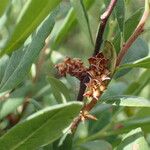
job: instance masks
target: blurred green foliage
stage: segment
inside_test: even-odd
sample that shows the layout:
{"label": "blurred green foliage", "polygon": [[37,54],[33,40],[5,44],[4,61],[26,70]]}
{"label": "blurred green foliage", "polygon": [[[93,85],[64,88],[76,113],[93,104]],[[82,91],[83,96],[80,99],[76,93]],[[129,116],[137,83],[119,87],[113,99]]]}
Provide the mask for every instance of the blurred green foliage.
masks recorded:
{"label": "blurred green foliage", "polygon": [[[79,82],[76,78],[68,76],[60,78],[54,65],[61,61],[66,57],[80,58],[88,67],[88,58],[92,55],[98,26],[100,20],[100,16],[105,10],[109,1],[107,0],[63,0],[50,0],[46,1],[32,0],[2,0],[0,7],[0,137],[0,150],[23,150],[27,149],[50,150],[109,150],[113,149],[120,150],[129,150],[133,149],[148,150],[150,143],[150,113],[149,109],[150,105],[150,57],[149,53],[150,41],[149,35],[150,27],[150,19],[147,21],[144,32],[140,36],[133,44],[121,62],[121,66],[117,68],[112,80],[96,106],[91,112],[97,117],[98,121],[86,121],[81,123],[74,135],[68,134],[68,126],[78,114],[83,103],[75,102],[78,94],[79,86]],[[113,43],[116,53],[118,53],[122,45],[130,37],[137,25],[143,13],[144,1],[138,0],[134,1],[128,0],[118,0],[117,4],[108,21],[103,38]]]}

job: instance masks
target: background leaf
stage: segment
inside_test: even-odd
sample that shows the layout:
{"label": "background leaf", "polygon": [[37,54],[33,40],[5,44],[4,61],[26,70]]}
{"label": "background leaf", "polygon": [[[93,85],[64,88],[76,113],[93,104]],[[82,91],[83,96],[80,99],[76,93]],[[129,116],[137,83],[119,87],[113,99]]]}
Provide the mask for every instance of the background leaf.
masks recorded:
{"label": "background leaf", "polygon": [[36,28],[44,19],[49,13],[52,10],[59,4],[61,0],[54,0],[56,1],[50,0],[43,0],[45,1],[37,0],[28,0],[26,3],[26,4],[22,10],[19,17],[18,16],[18,21],[16,26],[11,37],[8,42],[6,46],[2,51],[0,54],[0,56],[4,54],[5,53],[10,53],[18,49],[24,42],[27,38]]}
{"label": "background leaf", "polygon": [[[53,93],[56,99],[59,103],[60,103],[64,102],[63,97],[62,99],[61,94],[63,94],[65,98],[65,102],[68,101],[72,100],[71,99],[69,94],[70,92],[66,86],[64,85],[66,84],[64,84],[59,80],[55,78],[51,77],[48,77],[48,80],[51,86],[52,90],[54,93]],[[60,96],[60,98],[61,99],[57,100],[57,95],[54,94],[59,94],[59,95],[58,99]]]}
{"label": "background leaf", "polygon": [[[132,45],[129,49],[125,56],[124,57],[121,62],[121,65],[128,63],[133,63],[138,60],[147,56],[149,52],[149,48],[147,44],[143,39],[139,38],[132,44]],[[130,71],[131,70],[125,69],[123,70],[118,71],[120,70],[118,70],[115,75],[115,78],[118,78],[124,75]]]}
{"label": "background leaf", "polygon": [[93,43],[94,45],[92,35],[91,31],[88,17],[84,4],[82,0],[71,0],[71,2],[73,6],[76,16],[81,27],[84,32],[93,46]]}
{"label": "background leaf", "polygon": [[128,96],[122,95],[124,96],[116,96],[108,97],[102,100],[103,101],[110,104],[118,106],[122,106],[135,107],[150,107],[150,101],[147,100],[141,97],[132,96]]}
{"label": "background leaf", "polygon": [[106,58],[108,58],[109,62],[109,69],[111,72],[111,74],[113,74],[115,69],[117,56],[116,53],[115,49],[114,48],[113,44],[108,41],[105,41],[104,44],[103,52],[104,52]]}
{"label": "background leaf", "polygon": [[0,144],[1,150],[15,150],[26,149],[27,147],[31,150],[34,150],[40,146],[48,144],[59,138],[62,134],[62,131],[70,124],[72,120],[78,113],[81,108],[82,104],[78,102],[74,102],[72,103],[64,104],[46,108],[36,113],[29,117],[24,121],[17,125],[13,128],[6,134],[0,138]]}
{"label": "background leaf", "polygon": [[2,79],[6,68],[9,60],[9,57],[5,55],[5,57],[4,55],[1,59],[0,57],[0,83]]}
{"label": "background leaf", "polygon": [[22,81],[29,71],[32,64],[38,56],[40,52],[40,50],[44,47],[45,41],[45,40],[48,36],[53,28],[54,24],[54,19],[56,14],[54,13],[55,14],[51,14],[43,23],[40,27],[38,31],[34,37],[31,43],[22,50],[22,49],[19,50],[13,53],[12,57],[11,57],[7,68],[6,69],[4,76],[0,85],[0,92],[2,92],[8,90],[9,90],[15,87]]}
{"label": "background leaf", "polygon": [[11,94],[7,100],[3,102],[1,100],[0,104],[1,108],[0,106],[0,120],[2,119],[13,112],[25,101],[25,97],[26,93],[30,91],[31,89],[31,85],[29,84],[26,85],[16,90]]}
{"label": "background leaf", "polygon": [[[142,15],[143,9],[140,9],[138,10],[130,17],[125,21],[124,30],[124,34],[123,32],[124,38],[125,41],[123,42],[127,41],[127,40],[133,32],[139,22]],[[121,39],[119,31],[118,31],[113,41],[114,46],[117,52],[118,53],[121,47]]]}
{"label": "background leaf", "polygon": [[148,144],[147,144],[142,131],[140,128],[138,128],[136,129],[131,131],[124,137],[122,142],[117,148],[117,150],[129,150],[133,149],[137,150],[135,149],[139,150],[137,149],[142,150],[149,150]]}
{"label": "background leaf", "polygon": [[[58,30],[54,38],[52,45],[53,48],[55,48],[61,44],[64,40],[66,36],[70,31],[77,23],[77,21],[74,8],[72,7],[71,7],[66,16],[64,19],[63,23],[60,25]],[[90,6],[91,7],[95,0],[85,0],[87,1],[83,1],[85,6],[86,10],[89,10]]]}
{"label": "background leaf", "polygon": [[125,12],[125,4],[124,0],[119,0],[121,1],[117,1],[117,3],[115,7],[115,12],[116,16],[120,31],[121,32],[123,33],[124,27]]}
{"label": "background leaf", "polygon": [[8,2],[11,0],[1,0],[0,11],[0,17],[1,17],[5,10],[8,4]]}
{"label": "background leaf", "polygon": [[97,141],[93,141],[87,142],[83,144],[82,143],[80,147],[83,148],[80,150],[93,150],[91,149],[98,150],[111,150],[112,148],[112,146],[107,142],[103,140],[95,140]]}
{"label": "background leaf", "polygon": [[141,91],[142,91],[144,87],[150,83],[150,78],[149,73],[150,75],[150,70],[148,69],[149,70],[145,70],[138,79],[134,80],[128,87],[125,92],[125,94],[129,95],[133,94],[131,95],[139,95]]}
{"label": "background leaf", "polygon": [[119,69],[130,68],[138,67],[145,68],[150,68],[150,57],[145,57],[145,58],[138,60],[132,63],[130,63],[124,64],[119,67]]}

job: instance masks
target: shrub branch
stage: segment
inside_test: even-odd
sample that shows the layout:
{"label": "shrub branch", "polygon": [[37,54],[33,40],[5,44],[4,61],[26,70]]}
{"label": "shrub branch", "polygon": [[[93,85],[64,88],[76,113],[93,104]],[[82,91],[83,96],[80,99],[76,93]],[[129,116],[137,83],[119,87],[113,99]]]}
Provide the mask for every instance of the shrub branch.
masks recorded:
{"label": "shrub branch", "polygon": [[[97,34],[96,39],[95,46],[93,54],[93,56],[96,56],[98,54],[103,41],[103,36],[108,19],[112,12],[114,7],[116,4],[117,0],[111,0],[105,12],[101,15],[100,20],[101,18],[101,21],[99,25]],[[73,133],[76,129],[78,125],[82,120],[83,122],[83,118],[81,117],[84,117],[84,119],[91,119],[96,120],[96,118],[88,113],[97,103],[97,99],[93,98],[90,103],[87,104],[83,106],[83,107],[80,112],[79,116],[76,117],[72,123],[71,128],[71,130]],[[86,89],[86,87],[85,83],[88,83],[89,81],[89,79],[88,74],[87,74],[84,79],[80,82],[80,87],[77,99],[79,101],[83,101],[83,95]]]}
{"label": "shrub branch", "polygon": [[[105,29],[108,19],[112,12],[115,5],[117,1],[118,0],[111,0],[106,10],[101,16],[100,18],[101,20],[99,24],[98,30],[96,38],[95,46],[93,54],[94,57],[97,53],[98,54],[99,51],[103,41],[103,36]],[[86,89],[86,87],[85,82],[86,84],[89,80],[88,75],[80,82],[79,94],[78,92],[77,100],[79,101],[83,101],[83,95]]]}
{"label": "shrub branch", "polygon": [[[137,38],[144,30],[144,26],[148,17],[150,12],[149,10],[150,4],[149,0],[145,0],[145,10],[141,19],[135,30],[128,40],[127,41],[123,46],[118,55],[116,66],[116,67],[119,66],[120,63],[122,59],[127,52],[130,47]],[[99,26],[99,29],[97,35],[93,56],[97,55],[97,52],[98,54],[100,48],[103,41],[103,36],[106,24],[108,19],[111,14],[114,7],[117,1],[118,0],[111,0],[111,1],[108,7],[105,12],[101,15],[101,22]],[[84,120],[89,119],[96,119],[95,117],[89,114],[89,112],[97,103],[97,99],[93,98],[90,102],[90,103],[84,105],[80,112],[79,116],[76,117],[73,122],[71,126],[71,130],[73,133],[76,129],[79,123]],[[83,99],[83,95],[85,91],[86,88],[85,83],[87,82],[88,76],[86,76],[84,80],[82,81],[80,85],[80,89],[78,97],[78,100],[82,101]],[[109,82],[107,82],[106,87],[107,89],[107,86]],[[85,79],[86,82],[84,82]]]}
{"label": "shrub branch", "polygon": [[145,9],[142,17],[139,23],[133,33],[129,38],[125,44],[123,46],[118,55],[117,60],[116,67],[119,66],[123,58],[127,52],[128,50],[134,42],[144,30],[144,27],[150,13],[149,7],[150,3],[149,0],[145,0]]}
{"label": "shrub branch", "polygon": [[105,29],[108,19],[112,12],[115,5],[117,1],[118,0],[111,0],[105,12],[101,15],[100,20],[101,18],[101,21],[98,28],[98,31],[96,39],[94,52],[93,55],[94,56],[99,52],[101,45],[103,41],[103,36]]}

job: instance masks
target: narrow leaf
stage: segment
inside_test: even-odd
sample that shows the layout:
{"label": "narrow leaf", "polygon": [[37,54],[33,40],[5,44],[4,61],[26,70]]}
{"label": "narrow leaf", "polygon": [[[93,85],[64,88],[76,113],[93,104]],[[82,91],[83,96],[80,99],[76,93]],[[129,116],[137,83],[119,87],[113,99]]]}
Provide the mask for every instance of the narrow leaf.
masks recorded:
{"label": "narrow leaf", "polygon": [[0,4],[1,2],[0,7],[0,17],[1,17],[5,10],[9,2],[9,0],[1,0]]}
{"label": "narrow leaf", "polygon": [[13,53],[12,57],[11,57],[8,65],[6,69],[5,74],[0,85],[0,92],[4,91],[9,90],[15,87],[22,81],[29,71],[32,64],[38,56],[40,52],[40,50],[44,47],[45,41],[45,40],[50,33],[53,28],[54,24],[54,19],[56,14],[54,13],[55,14],[51,14],[42,24],[32,40],[32,42],[26,47],[23,50],[21,49]]}
{"label": "narrow leaf", "polygon": [[[58,46],[65,38],[66,36],[69,32],[77,23],[77,21],[75,11],[73,7],[69,10],[69,11],[60,27],[59,27],[58,31],[55,36],[52,47],[54,47],[54,48]],[[83,1],[86,9],[87,10],[91,7],[95,0],[85,0],[87,1]]]}
{"label": "narrow leaf", "polygon": [[109,65],[109,69],[111,72],[111,74],[113,74],[115,69],[117,56],[116,53],[115,49],[114,48],[113,44],[108,41],[106,41],[104,42],[104,46],[103,50],[104,54],[106,57],[107,59],[108,57],[109,63],[110,67]]}
{"label": "narrow leaf", "polygon": [[115,12],[117,20],[120,30],[120,32],[122,32],[123,34],[124,26],[125,12],[125,4],[124,0],[119,0],[119,2],[118,0],[115,8]]}
{"label": "narrow leaf", "polygon": [[141,97],[133,96],[127,96],[123,95],[121,96],[116,96],[108,97],[102,100],[104,102],[117,106],[121,106],[136,107],[150,107],[150,101]]}
{"label": "narrow leaf", "polygon": [[138,60],[132,63],[122,64],[124,65],[122,65],[118,68],[119,70],[127,68],[133,68],[137,67],[138,68],[150,68],[150,57],[145,57],[145,58]]}
{"label": "narrow leaf", "polygon": [[6,68],[9,60],[9,57],[6,55],[5,55],[1,58],[0,59],[0,84],[1,82],[2,79]]}
{"label": "narrow leaf", "polygon": [[71,2],[73,6],[76,16],[81,27],[84,32],[87,36],[93,46],[93,44],[92,33],[91,33],[89,21],[87,13],[84,5],[82,0],[71,0]]}
{"label": "narrow leaf", "polygon": [[18,16],[18,21],[16,26],[11,37],[10,38],[6,46],[2,51],[0,54],[0,56],[4,54],[5,53],[10,53],[18,49],[24,42],[27,38],[36,28],[44,19],[60,2],[62,0],[43,0],[45,1],[37,0],[28,0],[22,10],[19,17]]}
{"label": "narrow leaf", "polygon": [[132,150],[130,149],[135,150],[133,149],[138,150],[149,150],[149,147],[144,137],[144,135],[141,129],[142,128],[138,128],[136,129],[135,129],[131,131],[124,136],[123,140],[119,146],[118,146],[116,150]]}
{"label": "narrow leaf", "polygon": [[[143,58],[147,56],[149,52],[149,49],[147,44],[143,39],[139,38],[132,44],[132,45],[129,49],[128,51],[121,62],[121,66],[122,65],[130,63],[134,63],[134,62]],[[124,75],[130,71],[130,69],[121,69],[123,70],[118,70],[115,75],[115,78],[118,78]]]}
{"label": "narrow leaf", "polygon": [[73,103],[64,104],[50,107],[44,109],[32,115],[22,122],[17,125],[0,138],[0,144],[1,150],[22,150],[27,148],[31,150],[35,150],[41,146],[51,143],[62,135],[64,129],[70,124],[72,120],[79,112],[82,106],[81,103],[77,102],[73,102]]}
{"label": "narrow leaf", "polygon": [[[48,80],[50,84],[52,89],[54,89],[52,90],[57,92],[55,93],[62,94],[63,94],[66,99],[66,101],[69,101],[70,99],[70,94],[69,96],[70,91],[68,89],[65,85],[66,84],[64,84],[59,80],[53,77],[48,77]],[[58,102],[63,102],[63,99],[62,101],[58,100]],[[57,98],[56,99],[57,101]]]}
{"label": "narrow leaf", "polygon": [[98,150],[111,150],[112,148],[112,146],[107,142],[103,140],[97,140],[95,141],[86,142],[86,143],[80,145],[80,147],[84,149],[85,150],[93,150],[91,149]]}
{"label": "narrow leaf", "polygon": [[134,82],[130,84],[125,92],[126,95],[132,95],[130,94],[135,95],[141,94],[140,93],[146,85],[150,83],[150,70],[149,69],[145,71],[142,73],[142,74],[138,79],[134,80]]}
{"label": "narrow leaf", "polygon": [[24,102],[26,93],[30,91],[31,89],[31,85],[29,84],[25,85],[23,87],[19,88],[13,92],[7,100],[3,102],[0,102],[0,107],[1,105],[0,112],[0,120],[7,116],[8,115],[13,112]]}
{"label": "narrow leaf", "polygon": [[[138,24],[140,20],[142,15],[143,9],[140,9],[138,10],[131,16],[125,21],[124,30],[123,34],[124,36],[124,40],[127,41],[127,40],[133,32]],[[120,32],[119,29],[113,41],[114,46],[117,52],[118,53],[122,45],[121,46],[121,41]]]}

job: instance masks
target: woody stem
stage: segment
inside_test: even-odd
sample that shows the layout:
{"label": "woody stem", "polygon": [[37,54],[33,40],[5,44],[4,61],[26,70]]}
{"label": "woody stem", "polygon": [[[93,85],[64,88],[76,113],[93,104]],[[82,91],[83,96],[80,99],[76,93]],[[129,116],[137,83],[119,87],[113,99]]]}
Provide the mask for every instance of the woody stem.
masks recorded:
{"label": "woody stem", "polygon": [[147,20],[150,13],[149,6],[148,7],[149,3],[148,0],[145,0],[145,10],[141,19],[139,23],[133,33],[127,41],[123,46],[118,55],[117,60],[116,67],[119,66],[124,56],[127,52],[130,47],[135,41],[144,30],[144,26]]}
{"label": "woody stem", "polygon": [[[106,10],[101,16],[100,19],[101,17],[101,22],[99,24],[98,30],[96,38],[95,46],[93,54],[94,57],[99,51],[103,41],[103,36],[105,29],[108,19],[112,12],[114,7],[116,4],[117,0],[111,0]],[[86,89],[85,82],[86,84],[89,80],[88,75],[86,75],[86,76],[80,83],[80,87],[79,92],[77,97],[77,101],[83,101],[83,95]]]}

